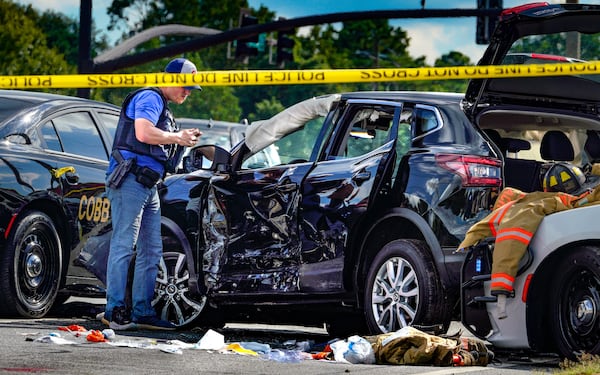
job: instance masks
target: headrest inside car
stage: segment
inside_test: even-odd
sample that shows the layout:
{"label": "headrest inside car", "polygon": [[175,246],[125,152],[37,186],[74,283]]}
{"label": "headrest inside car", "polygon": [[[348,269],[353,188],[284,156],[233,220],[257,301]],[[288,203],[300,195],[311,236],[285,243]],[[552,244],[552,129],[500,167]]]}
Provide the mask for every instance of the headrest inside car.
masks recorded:
{"label": "headrest inside car", "polygon": [[540,144],[540,152],[541,156],[544,160],[563,161],[572,161],[574,158],[574,148],[568,137],[562,131],[552,130],[545,133]]}
{"label": "headrest inside car", "polygon": [[525,140],[512,138],[504,138],[503,140],[505,144],[506,150],[507,152],[516,153],[520,151],[526,150],[530,150],[531,146],[530,142]]}
{"label": "headrest inside car", "polygon": [[597,131],[588,130],[587,133],[587,139],[585,143],[584,148],[590,158],[592,162],[597,162],[600,158],[600,137]]}

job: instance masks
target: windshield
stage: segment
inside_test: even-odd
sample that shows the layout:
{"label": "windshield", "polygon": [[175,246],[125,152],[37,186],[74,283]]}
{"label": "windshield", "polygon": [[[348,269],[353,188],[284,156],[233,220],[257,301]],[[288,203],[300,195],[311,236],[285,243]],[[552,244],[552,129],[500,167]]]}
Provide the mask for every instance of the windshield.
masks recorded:
{"label": "windshield", "polygon": [[209,131],[204,131],[198,139],[197,145],[217,145],[227,150],[230,150],[232,146],[231,143],[230,136],[228,132]]}
{"label": "windshield", "polygon": [[[576,32],[563,32],[559,33],[528,36],[518,39],[514,42],[503,60],[502,64],[534,64],[579,63],[600,60],[600,33],[585,34]],[[600,75],[594,74],[589,75],[577,75],[578,77],[597,82],[600,81]]]}
{"label": "windshield", "polygon": [[[551,62],[552,58],[549,56],[564,57],[569,59],[567,60],[572,62],[583,61],[591,61],[600,60],[600,33],[590,34],[586,34],[575,32],[560,32],[562,33],[527,36],[517,40],[512,44],[507,57],[509,59],[520,54],[534,54],[523,62],[534,60],[542,61],[545,60]],[[560,62],[559,59],[554,59],[553,62]]]}

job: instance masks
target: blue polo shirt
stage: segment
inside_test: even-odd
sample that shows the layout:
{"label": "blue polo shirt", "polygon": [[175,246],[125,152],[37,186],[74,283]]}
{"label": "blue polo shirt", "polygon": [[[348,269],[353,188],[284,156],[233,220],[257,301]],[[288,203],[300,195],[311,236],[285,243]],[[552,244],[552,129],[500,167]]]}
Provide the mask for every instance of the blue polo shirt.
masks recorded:
{"label": "blue polo shirt", "polygon": [[[134,119],[143,118],[148,120],[154,124],[157,124],[163,109],[163,101],[159,94],[151,90],[144,90],[134,96],[127,107],[126,112],[127,117]],[[124,159],[136,158],[137,165],[141,167],[148,167],[162,175],[164,172],[164,168],[163,164],[150,156],[138,154],[125,150],[119,150]],[[107,171],[107,175],[111,174],[117,163],[115,159],[111,156]]]}

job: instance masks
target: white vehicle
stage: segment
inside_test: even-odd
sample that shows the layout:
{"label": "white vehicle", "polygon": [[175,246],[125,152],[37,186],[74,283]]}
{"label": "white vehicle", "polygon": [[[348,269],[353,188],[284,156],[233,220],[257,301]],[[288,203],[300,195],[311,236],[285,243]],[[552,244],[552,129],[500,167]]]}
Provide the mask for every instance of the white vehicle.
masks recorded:
{"label": "white vehicle", "polygon": [[[544,217],[529,243],[527,254],[522,260],[513,284],[514,296],[506,298],[505,306],[500,303],[502,299],[491,294],[490,276],[494,241],[480,243],[471,249],[463,265],[461,285],[461,319],[466,328],[474,334],[501,349],[557,353],[563,357],[575,359],[582,353],[600,354],[600,226],[597,221],[600,216],[600,205],[589,205],[552,214]],[[600,75],[573,75],[526,78],[501,78],[470,81],[465,98],[465,112],[474,123],[488,133],[504,160],[505,186],[515,187],[525,192],[541,191],[541,180],[546,170],[556,162],[569,162],[581,168],[600,161]],[[489,46],[479,65],[501,65],[507,54],[530,53],[559,56],[575,50],[578,54],[571,62],[600,60],[600,5],[536,3],[506,10],[502,14]]]}
{"label": "white vehicle", "polygon": [[588,206],[548,215],[538,228],[530,244],[528,254],[524,259],[514,283],[515,297],[506,299],[505,318],[495,299],[490,293],[489,268],[493,244],[481,246],[469,253],[463,270],[462,309],[462,322],[473,334],[490,342],[496,347],[511,350],[523,349],[541,352],[555,352],[573,360],[582,352],[600,354],[600,235],[597,221],[600,214],[600,206]]}

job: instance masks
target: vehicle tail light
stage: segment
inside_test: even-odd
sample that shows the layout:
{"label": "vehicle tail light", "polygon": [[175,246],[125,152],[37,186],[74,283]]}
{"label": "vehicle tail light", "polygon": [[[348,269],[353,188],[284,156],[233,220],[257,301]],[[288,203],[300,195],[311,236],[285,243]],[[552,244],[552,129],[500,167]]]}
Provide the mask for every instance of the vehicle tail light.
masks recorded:
{"label": "vehicle tail light", "polygon": [[564,62],[569,62],[569,61],[566,57],[553,55],[545,54],[532,53],[531,56],[534,59],[544,60],[548,60]]}
{"label": "vehicle tail light", "polygon": [[501,162],[499,159],[487,157],[470,155],[446,154],[436,154],[436,163],[443,168],[452,172],[460,176],[462,180],[463,186],[489,186],[500,187],[502,182],[501,171]]}

